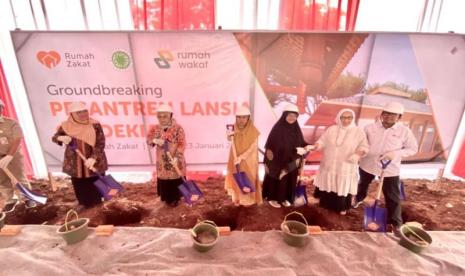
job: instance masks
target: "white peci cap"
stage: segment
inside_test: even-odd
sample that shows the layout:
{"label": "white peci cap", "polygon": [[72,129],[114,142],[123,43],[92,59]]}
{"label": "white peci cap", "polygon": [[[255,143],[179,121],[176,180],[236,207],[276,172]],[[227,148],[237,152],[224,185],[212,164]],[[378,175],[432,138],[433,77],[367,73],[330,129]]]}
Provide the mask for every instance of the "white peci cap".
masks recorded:
{"label": "white peci cap", "polygon": [[157,109],[157,112],[166,112],[173,113],[173,111],[170,105],[164,104],[160,105]]}
{"label": "white peci cap", "polygon": [[87,109],[84,103],[82,102],[73,102],[69,107],[69,111],[70,113],[75,112],[86,110],[87,110]]}
{"label": "white peci cap", "polygon": [[395,102],[391,102],[384,106],[383,111],[390,112],[388,113],[393,113],[402,115],[404,111],[404,107],[401,103]]}
{"label": "white peci cap", "polygon": [[299,110],[297,106],[294,104],[289,104],[285,106],[284,111],[293,112],[297,113],[298,114],[299,114]]}
{"label": "white peci cap", "polygon": [[251,114],[250,109],[248,107],[244,106],[240,106],[237,110],[235,114],[235,116],[250,116]]}

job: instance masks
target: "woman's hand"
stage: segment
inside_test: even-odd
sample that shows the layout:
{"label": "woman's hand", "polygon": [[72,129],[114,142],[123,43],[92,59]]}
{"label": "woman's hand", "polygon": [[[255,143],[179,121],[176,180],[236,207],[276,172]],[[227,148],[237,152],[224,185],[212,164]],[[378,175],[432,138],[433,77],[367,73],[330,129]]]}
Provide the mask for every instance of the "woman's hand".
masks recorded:
{"label": "woman's hand", "polygon": [[305,155],[307,152],[307,150],[305,148],[301,147],[296,147],[297,154],[301,156]]}
{"label": "woman's hand", "polygon": [[58,136],[56,139],[66,145],[68,145],[72,140],[72,138],[71,137],[66,135],[61,135],[63,136]]}
{"label": "woman's hand", "polygon": [[358,163],[360,159],[360,155],[356,153],[354,154],[353,154],[350,156],[349,157],[347,161],[347,162],[351,163],[356,164]]}
{"label": "woman's hand", "polygon": [[85,163],[84,163],[86,167],[90,170],[92,170],[93,169],[96,162],[96,159],[92,158],[87,158],[89,159],[86,159]]}
{"label": "woman's hand", "polygon": [[308,152],[313,150],[317,148],[316,147],[315,145],[307,145],[305,148],[306,151]]}
{"label": "woman's hand", "polygon": [[163,145],[165,141],[165,140],[157,138],[154,138],[153,140],[152,138],[152,142],[154,145],[163,146]]}

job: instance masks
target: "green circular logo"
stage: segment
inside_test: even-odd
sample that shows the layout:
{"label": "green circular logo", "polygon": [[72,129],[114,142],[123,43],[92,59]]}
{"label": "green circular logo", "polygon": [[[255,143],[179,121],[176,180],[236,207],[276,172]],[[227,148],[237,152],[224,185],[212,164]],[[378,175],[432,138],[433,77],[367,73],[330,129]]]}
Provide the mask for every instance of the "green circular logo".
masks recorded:
{"label": "green circular logo", "polygon": [[116,68],[121,69],[125,69],[129,67],[130,63],[130,59],[129,55],[126,52],[122,51],[117,51],[113,53],[112,58],[112,62]]}

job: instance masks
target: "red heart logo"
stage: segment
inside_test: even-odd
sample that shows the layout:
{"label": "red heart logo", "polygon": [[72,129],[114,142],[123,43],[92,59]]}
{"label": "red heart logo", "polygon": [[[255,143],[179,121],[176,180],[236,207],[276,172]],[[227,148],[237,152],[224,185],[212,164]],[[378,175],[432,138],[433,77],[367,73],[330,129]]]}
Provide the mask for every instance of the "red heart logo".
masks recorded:
{"label": "red heart logo", "polygon": [[37,53],[37,56],[36,56],[40,63],[41,63],[46,66],[46,67],[51,69],[52,68],[58,65],[61,59],[61,57],[58,52],[51,50],[53,51],[41,51]]}

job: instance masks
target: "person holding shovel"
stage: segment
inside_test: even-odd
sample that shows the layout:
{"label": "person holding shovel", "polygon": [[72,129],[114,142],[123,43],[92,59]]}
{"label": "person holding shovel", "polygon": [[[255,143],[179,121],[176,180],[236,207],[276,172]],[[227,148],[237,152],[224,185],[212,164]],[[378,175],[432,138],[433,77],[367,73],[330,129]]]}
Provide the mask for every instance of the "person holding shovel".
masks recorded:
{"label": "person holding shovel", "polygon": [[[234,131],[230,130],[227,131],[227,139],[232,142],[231,148],[228,161],[227,174],[225,180],[225,188],[227,192],[232,198],[233,203],[236,205],[250,206],[254,204],[261,204],[262,202],[261,185],[258,174],[258,138],[260,134],[254,125],[250,117],[251,114],[249,108],[242,106],[237,109],[235,116],[236,116],[236,120],[234,126]],[[234,178],[233,174],[236,173],[236,165],[239,165],[240,170],[246,174],[251,184],[255,187],[255,192],[243,193],[240,189]]]}
{"label": "person holding shovel", "polygon": [[326,130],[315,144],[315,150],[323,150],[323,156],[315,181],[315,189],[314,196],[320,199],[319,203],[321,207],[338,212],[342,215],[346,214],[347,210],[351,208],[352,196],[357,194],[358,172],[358,164],[360,157],[365,155],[368,151],[368,143],[364,131],[355,125],[355,112],[351,109],[343,109],[338,112],[335,120],[337,125],[331,126]]}
{"label": "person holding shovel", "polygon": [[[67,120],[61,123],[51,140],[61,146],[70,144],[73,140],[77,149],[76,151],[68,145],[65,150],[62,171],[70,176],[76,197],[80,205],[85,208],[89,208],[102,202],[102,196],[97,188],[94,184],[99,178],[92,170],[96,170],[99,174],[104,175],[108,167],[106,155],[104,150],[105,146],[105,138],[101,124],[89,116],[89,113],[84,103],[80,102],[73,102],[69,108],[69,116]],[[85,160],[78,155],[77,150],[84,154]]]}
{"label": "person holding shovel", "polygon": [[[156,147],[156,162],[157,184],[157,193],[160,197],[161,201],[165,202],[168,206],[174,207],[178,205],[181,195],[178,186],[183,183],[182,177],[185,176],[185,170],[186,166],[184,154],[186,143],[184,130],[176,121],[173,117],[173,111],[171,106],[163,104],[157,108],[157,114],[158,124],[149,130],[147,137],[147,143],[153,147]],[[177,168],[179,171],[182,175],[178,173]]]}
{"label": "person holding shovel", "polygon": [[382,169],[380,160],[386,163],[390,162],[384,170],[384,178],[382,190],[384,195],[387,211],[387,223],[392,224],[393,228],[394,234],[398,235],[400,226],[402,225],[399,177],[400,167],[402,158],[414,155],[418,150],[418,144],[411,130],[406,126],[399,122],[404,110],[403,104],[392,102],[384,106],[380,116],[380,120],[365,127],[365,131],[369,145],[369,151],[360,161],[360,179],[358,185],[358,190],[353,207],[356,208],[362,204],[367,194],[369,185],[373,179],[381,174]]}
{"label": "person holding shovel", "polygon": [[263,198],[268,201],[273,208],[289,207],[294,201],[297,184],[297,178],[299,173],[300,163],[303,156],[314,147],[305,142],[303,135],[297,120],[299,113],[298,107],[293,104],[288,104],[284,109],[282,115],[278,121],[273,127],[268,137],[265,147],[265,155],[264,159],[265,169],[265,176],[263,184]]}
{"label": "person holding shovel", "polygon": [[[4,170],[5,169],[9,170],[17,179],[21,183],[31,189],[30,184],[25,175],[24,170],[23,156],[21,152],[20,145],[23,138],[23,134],[20,126],[15,120],[3,116],[5,108],[4,102],[0,98],[0,195],[5,203],[3,207],[2,212],[8,213],[14,211],[15,207],[20,203],[18,198],[15,194],[13,186],[12,180],[7,175]],[[31,208],[36,206],[35,202],[27,198],[24,203],[25,203],[26,208]]]}

